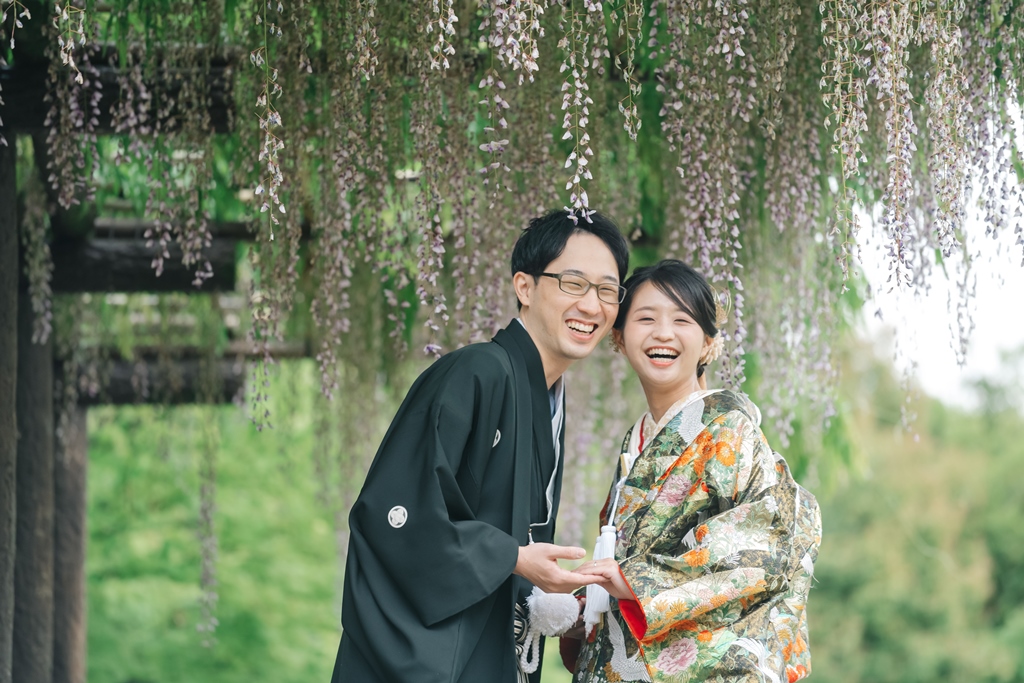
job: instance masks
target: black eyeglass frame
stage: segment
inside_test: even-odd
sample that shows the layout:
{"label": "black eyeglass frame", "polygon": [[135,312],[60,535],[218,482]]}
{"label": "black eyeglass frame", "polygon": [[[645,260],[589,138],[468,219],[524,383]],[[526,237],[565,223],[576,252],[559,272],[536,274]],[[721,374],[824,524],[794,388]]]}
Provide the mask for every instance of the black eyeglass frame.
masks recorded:
{"label": "black eyeglass frame", "polygon": [[[617,305],[622,303],[626,293],[625,287],[609,283],[593,283],[579,275],[574,273],[552,273],[542,272],[539,276],[549,277],[558,280],[560,290],[573,296],[583,297],[589,292],[591,288],[595,289],[599,300],[605,303]],[[582,292],[574,292],[566,290],[563,285],[563,277],[573,277],[587,284]],[[616,287],[618,294],[618,301],[610,301],[602,297],[602,287]]]}

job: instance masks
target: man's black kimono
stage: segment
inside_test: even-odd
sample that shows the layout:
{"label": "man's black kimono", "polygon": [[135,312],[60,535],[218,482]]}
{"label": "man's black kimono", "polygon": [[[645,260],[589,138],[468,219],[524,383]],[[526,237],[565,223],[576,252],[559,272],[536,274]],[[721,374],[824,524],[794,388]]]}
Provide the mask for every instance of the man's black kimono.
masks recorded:
{"label": "man's black kimono", "polygon": [[[518,676],[512,629],[514,604],[533,589],[528,582],[512,574],[530,525],[548,519],[545,491],[555,467],[550,400],[541,358],[527,331],[515,320],[491,342],[471,345],[441,357],[415,381],[381,444],[349,517],[350,535],[342,608],[343,635],[331,683],[515,683]],[[551,542],[561,485],[561,462],[558,458],[550,525],[532,528],[535,542]]]}

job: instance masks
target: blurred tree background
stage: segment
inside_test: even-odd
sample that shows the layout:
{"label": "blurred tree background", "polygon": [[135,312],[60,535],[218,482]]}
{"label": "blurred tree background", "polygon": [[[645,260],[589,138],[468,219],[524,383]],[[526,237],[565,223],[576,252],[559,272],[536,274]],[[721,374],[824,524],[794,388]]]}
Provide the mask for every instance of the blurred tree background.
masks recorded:
{"label": "blurred tree background", "polygon": [[[308,391],[298,390],[317,381],[312,361],[288,362],[271,393],[281,415],[275,429],[258,433],[236,408],[96,408],[90,413],[89,554],[89,681],[105,683],[275,680],[283,683],[329,679],[338,638],[339,575],[330,511],[318,502],[319,486],[313,465],[314,429]],[[887,359],[878,359],[866,344],[853,344],[843,351],[844,378],[839,397],[843,427],[834,431],[834,452],[810,475],[822,506],[825,534],[810,603],[814,680],[829,683],[936,683],[940,682],[1019,683],[1024,680],[1024,549],[1024,424],[1019,377],[1020,355],[1007,357],[1002,381],[978,383],[982,409],[966,412],[923,397],[914,402],[918,417],[909,433],[900,424],[905,394]],[[219,563],[216,646],[199,647],[199,548],[195,539],[197,470],[209,421],[217,421]],[[562,683],[570,679],[550,647],[544,681]],[[599,501],[584,506],[589,537]],[[595,465],[599,479],[608,478],[610,466]]]}

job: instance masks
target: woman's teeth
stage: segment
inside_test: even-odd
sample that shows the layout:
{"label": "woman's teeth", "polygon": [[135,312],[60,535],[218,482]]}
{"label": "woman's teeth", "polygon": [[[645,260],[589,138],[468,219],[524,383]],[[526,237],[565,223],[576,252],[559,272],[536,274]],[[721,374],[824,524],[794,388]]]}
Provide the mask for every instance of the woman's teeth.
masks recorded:
{"label": "woman's teeth", "polygon": [[655,348],[653,349],[649,349],[646,353],[650,358],[668,360],[675,359],[679,355],[677,351],[665,348]]}

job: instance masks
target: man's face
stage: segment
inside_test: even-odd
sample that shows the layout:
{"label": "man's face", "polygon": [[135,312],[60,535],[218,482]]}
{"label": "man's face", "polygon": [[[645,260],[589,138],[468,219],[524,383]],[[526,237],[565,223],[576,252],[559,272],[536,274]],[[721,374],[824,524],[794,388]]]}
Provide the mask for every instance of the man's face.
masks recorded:
{"label": "man's face", "polygon": [[[534,278],[520,272],[514,278],[516,292],[523,305],[520,315],[540,353],[549,382],[561,375],[573,362],[589,355],[610,330],[617,313],[618,305],[599,300],[596,287],[592,287],[582,296],[575,296],[561,290],[557,279],[549,277]],[[579,276],[596,285],[608,284],[619,285],[618,270],[613,254],[601,239],[589,233],[576,233],[569,238],[561,255],[547,266],[545,272],[555,274],[569,274]]]}

